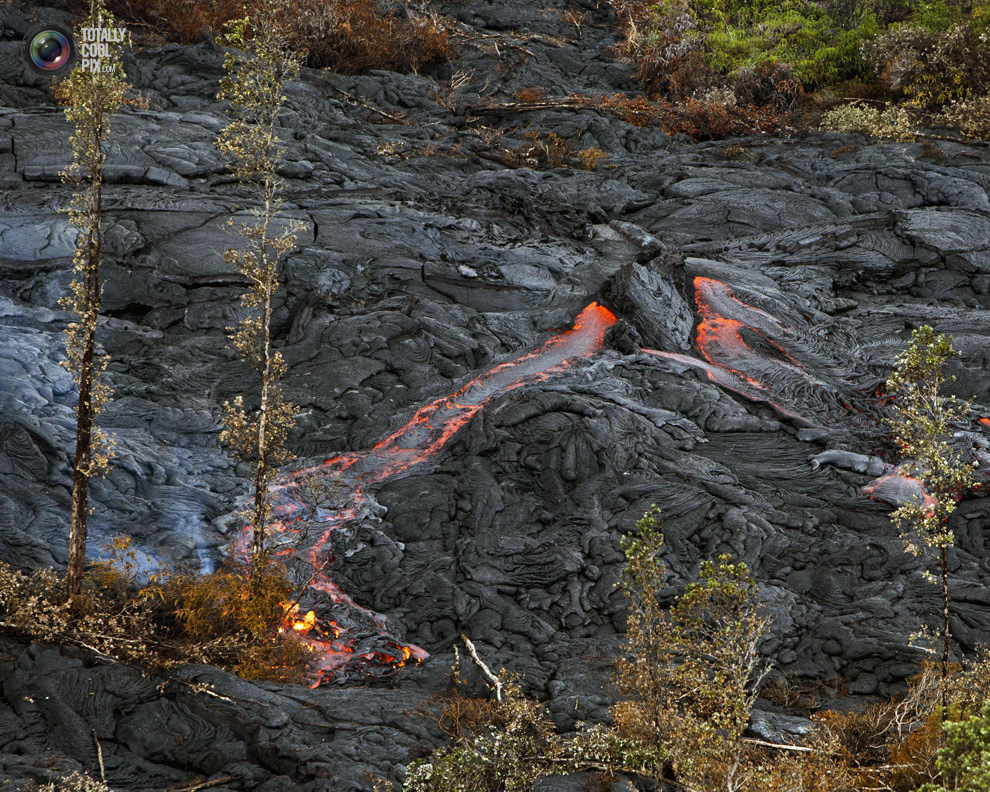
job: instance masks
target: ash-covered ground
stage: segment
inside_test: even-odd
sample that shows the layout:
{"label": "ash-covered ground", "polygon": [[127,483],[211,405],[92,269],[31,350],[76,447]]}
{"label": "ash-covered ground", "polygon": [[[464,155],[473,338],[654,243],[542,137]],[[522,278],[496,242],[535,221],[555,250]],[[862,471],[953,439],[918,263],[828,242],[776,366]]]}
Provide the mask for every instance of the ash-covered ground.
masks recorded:
{"label": "ash-covered ground", "polygon": [[[290,441],[300,469],[371,449],[408,425],[420,410],[546,345],[595,301],[615,315],[599,344],[512,379],[498,374],[441,444],[410,434],[425,452],[362,483],[356,517],[341,521],[323,551],[336,557],[326,574],[357,605],[387,618],[393,641],[423,647],[430,659],[369,682],[358,664],[317,688],[246,683],[208,667],[184,670],[185,679],[207,681],[225,698],[211,697],[57,646],[0,644],[0,778],[20,783],[60,768],[95,769],[98,737],[111,787],[136,792],[230,777],[214,790],[369,790],[374,774],[398,780],[406,763],[442,742],[435,724],[410,712],[445,685],[459,633],[468,633],[490,665],[520,672],[563,730],[608,718],[611,667],[623,629],[620,538],[653,502],[663,509],[670,599],[696,574],[700,560],[727,552],[753,567],[773,623],[762,650],[783,676],[864,697],[893,693],[924,656],[908,639],[940,605],[920,560],[906,554],[881,499],[904,497],[904,482],[890,478],[878,391],[913,328],[928,323],[956,340],[953,392],[976,401],[975,418],[959,442],[985,460],[990,418],[990,149],[944,140],[880,145],[865,138],[810,133],[693,144],[586,109],[479,115],[471,109],[537,85],[550,95],[631,90],[630,69],[603,54],[615,35],[596,3],[469,1],[440,6],[457,21],[458,61],[420,74],[347,77],[309,71],[290,86],[284,133],[288,212],[306,228],[286,265],[274,325],[290,398],[302,409]],[[218,443],[220,404],[252,387],[251,374],[227,347],[224,329],[238,319],[243,280],[220,256],[232,242],[224,222],[246,202],[212,145],[228,118],[215,100],[222,53],[207,43],[137,52],[127,71],[150,105],[117,115],[107,173],[103,343],[116,396],[102,420],[119,445],[114,470],[92,488],[91,553],[117,532],[132,536],[149,561],[213,569],[234,534],[247,480]],[[0,558],[21,567],[65,564],[75,393],[61,362],[67,315],[56,307],[70,280],[73,233],[62,213],[70,193],[57,174],[68,163],[68,126],[41,78],[22,63],[20,40],[33,11],[55,20],[62,12],[0,6]],[[969,494],[954,515],[950,571],[953,633],[962,652],[990,639],[986,502]],[[598,170],[507,168],[496,152],[532,145],[532,129],[609,154]],[[805,726],[764,702],[754,727],[767,737],[790,739]],[[571,4],[591,14],[579,29],[561,18]]]}

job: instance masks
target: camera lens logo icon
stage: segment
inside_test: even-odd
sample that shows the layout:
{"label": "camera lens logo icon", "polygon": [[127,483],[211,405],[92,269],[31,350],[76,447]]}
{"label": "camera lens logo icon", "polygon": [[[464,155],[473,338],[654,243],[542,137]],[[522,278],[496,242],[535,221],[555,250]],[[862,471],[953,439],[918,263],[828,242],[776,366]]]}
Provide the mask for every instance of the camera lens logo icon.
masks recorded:
{"label": "camera lens logo icon", "polygon": [[24,38],[24,53],[30,66],[39,72],[51,75],[62,73],[70,67],[76,57],[76,45],[71,31],[65,26],[58,23],[39,23],[29,29]]}

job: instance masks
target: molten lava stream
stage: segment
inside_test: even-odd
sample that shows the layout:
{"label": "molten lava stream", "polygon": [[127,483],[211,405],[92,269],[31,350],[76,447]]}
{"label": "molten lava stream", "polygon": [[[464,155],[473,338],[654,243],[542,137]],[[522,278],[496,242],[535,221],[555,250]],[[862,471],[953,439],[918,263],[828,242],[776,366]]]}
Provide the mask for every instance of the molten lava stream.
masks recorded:
{"label": "molten lava stream", "polygon": [[[405,425],[366,451],[341,454],[319,465],[294,472],[273,485],[276,501],[276,521],[271,530],[273,545],[281,541],[292,548],[284,551],[309,566],[309,589],[302,598],[314,601],[314,608],[301,615],[297,606],[287,617],[284,632],[293,634],[312,649],[316,657],[310,666],[315,685],[345,677],[348,671],[399,668],[409,659],[419,661],[428,656],[422,648],[397,640],[386,617],[357,605],[325,573],[334,558],[330,544],[334,531],[366,516],[368,499],[365,491],[434,457],[492,398],[531,382],[543,380],[566,369],[573,362],[601,351],[606,331],[617,319],[607,308],[591,303],[578,316],[572,329],[550,338],[539,349],[492,368],[464,384],[458,391],[419,408]],[[305,502],[302,483],[314,476],[335,480],[340,492],[334,496],[335,507],[317,509],[315,539],[305,548],[295,546],[294,527],[311,510]],[[250,525],[242,538],[243,547],[250,546]]]}
{"label": "molten lava stream", "polygon": [[[808,426],[812,422],[789,407],[783,405],[770,386],[770,381],[786,379],[799,381],[807,387],[819,388],[823,385],[812,380],[802,367],[772,336],[783,334],[784,330],[773,316],[738,299],[730,287],[718,280],[699,276],[694,279],[695,301],[700,319],[696,333],[696,346],[703,359],[683,354],[643,348],[646,353],[692,366],[705,372],[711,381],[750,400],[768,403],[779,415]],[[772,356],[753,348],[747,338],[770,352]]]}

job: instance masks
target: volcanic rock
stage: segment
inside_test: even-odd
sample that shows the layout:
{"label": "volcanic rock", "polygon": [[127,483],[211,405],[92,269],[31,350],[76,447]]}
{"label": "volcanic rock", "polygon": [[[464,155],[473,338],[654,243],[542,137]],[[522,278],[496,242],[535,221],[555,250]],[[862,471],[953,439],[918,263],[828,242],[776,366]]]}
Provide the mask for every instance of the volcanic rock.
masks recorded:
{"label": "volcanic rock", "polygon": [[[383,71],[351,78],[309,70],[289,86],[284,130],[287,212],[305,228],[287,261],[274,315],[275,343],[286,359],[288,397],[301,408],[291,440],[296,470],[332,471],[348,453],[389,474],[356,484],[338,476],[352,500],[327,507],[327,586],[311,600],[351,621],[363,664],[334,666],[320,688],[246,683],[214,669],[195,666],[164,682],[70,648],[4,642],[0,659],[0,777],[19,784],[65,768],[94,772],[97,735],[111,788],[136,792],[217,780],[217,790],[371,790],[370,776],[399,780],[409,762],[443,742],[435,723],[411,713],[445,687],[460,633],[472,637],[489,666],[519,672],[562,730],[605,720],[616,693],[609,680],[625,624],[625,602],[615,587],[623,562],[620,538],[653,502],[663,509],[668,603],[696,576],[701,561],[728,552],[754,569],[771,628],[761,648],[779,675],[843,682],[854,695],[887,696],[901,688],[925,654],[909,638],[939,607],[924,559],[905,555],[887,505],[862,492],[893,465],[878,392],[914,328],[926,323],[955,337],[952,392],[976,402],[963,442],[976,459],[986,459],[990,412],[990,149],[976,142],[896,143],[816,132],[691,145],[590,109],[475,116],[468,109],[540,85],[551,95],[631,90],[630,69],[603,51],[615,39],[605,9],[585,2],[590,22],[578,31],[557,13],[570,4],[468,2],[446,5],[465,33],[458,61],[409,76]],[[132,536],[146,570],[173,563],[211,571],[240,531],[248,480],[218,443],[222,403],[240,393],[252,401],[253,373],[227,346],[224,329],[240,319],[244,279],[221,255],[234,241],[224,221],[251,206],[212,145],[228,116],[215,97],[223,56],[206,43],[135,51],[126,68],[151,109],[124,108],[116,117],[107,166],[104,314],[99,334],[115,396],[100,421],[118,442],[114,469],[92,487],[91,558],[118,532]],[[24,568],[65,563],[76,392],[61,363],[67,315],[56,304],[71,279],[72,232],[63,213],[71,192],[56,175],[67,162],[68,127],[41,77],[20,62],[20,37],[30,11],[16,1],[0,11],[0,184],[0,559]],[[976,491],[965,496],[951,519],[950,592],[957,655],[990,639],[986,504]],[[552,132],[610,155],[597,170],[508,168],[502,154],[527,142],[527,131]],[[615,316],[598,343],[516,379],[503,375],[559,342],[593,301]],[[430,658],[394,672],[381,651],[387,643],[425,649]],[[428,405],[457,422],[440,440],[423,425],[403,435]],[[759,734],[795,733],[795,723],[763,718]],[[545,779],[543,789],[571,789],[575,779]],[[208,682],[223,699],[194,693],[195,682]],[[480,378],[491,390],[464,391]],[[476,695],[485,684],[468,668]]]}

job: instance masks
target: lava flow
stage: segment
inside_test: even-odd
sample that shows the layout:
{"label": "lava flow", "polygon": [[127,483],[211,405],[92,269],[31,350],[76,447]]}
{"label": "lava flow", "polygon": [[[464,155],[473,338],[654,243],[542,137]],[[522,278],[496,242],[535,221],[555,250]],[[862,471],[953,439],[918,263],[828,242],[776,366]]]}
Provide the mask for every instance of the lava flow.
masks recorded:
{"label": "lava flow", "polygon": [[[406,472],[436,455],[493,397],[563,371],[575,360],[589,357],[602,349],[606,331],[617,319],[608,309],[593,302],[577,316],[573,329],[550,338],[539,349],[492,368],[466,383],[458,391],[419,408],[408,422],[367,451],[340,454],[319,465],[288,474],[274,485],[276,522],[270,530],[271,542],[278,552],[304,563],[309,585],[302,598],[308,609],[303,616],[297,603],[289,614],[283,629],[308,645],[315,654],[310,666],[314,687],[358,670],[371,672],[400,667],[409,659],[419,661],[426,657],[424,649],[397,639],[386,617],[355,604],[326,573],[336,559],[332,542],[335,533],[370,516],[373,501],[366,489]],[[314,478],[333,482],[337,490],[332,508],[306,503],[305,487]],[[304,548],[299,546],[300,526],[304,523],[315,524],[314,539]],[[250,526],[241,540],[249,547]]]}
{"label": "lava flow", "polygon": [[776,339],[787,332],[773,316],[738,299],[730,287],[718,280],[698,276],[694,281],[696,306],[701,320],[696,330],[696,346],[703,359],[688,355],[649,349],[644,352],[686,364],[704,371],[711,381],[752,401],[766,402],[782,416],[804,425],[812,425],[812,421],[782,403],[781,390],[791,393],[807,391],[819,399],[826,385],[813,379]]}
{"label": "lava flow", "polygon": [[861,492],[872,499],[884,502],[899,508],[906,503],[917,503],[929,510],[933,509],[938,505],[938,501],[928,493],[923,482],[915,476],[909,474],[906,466],[901,465],[867,485],[861,488]]}

